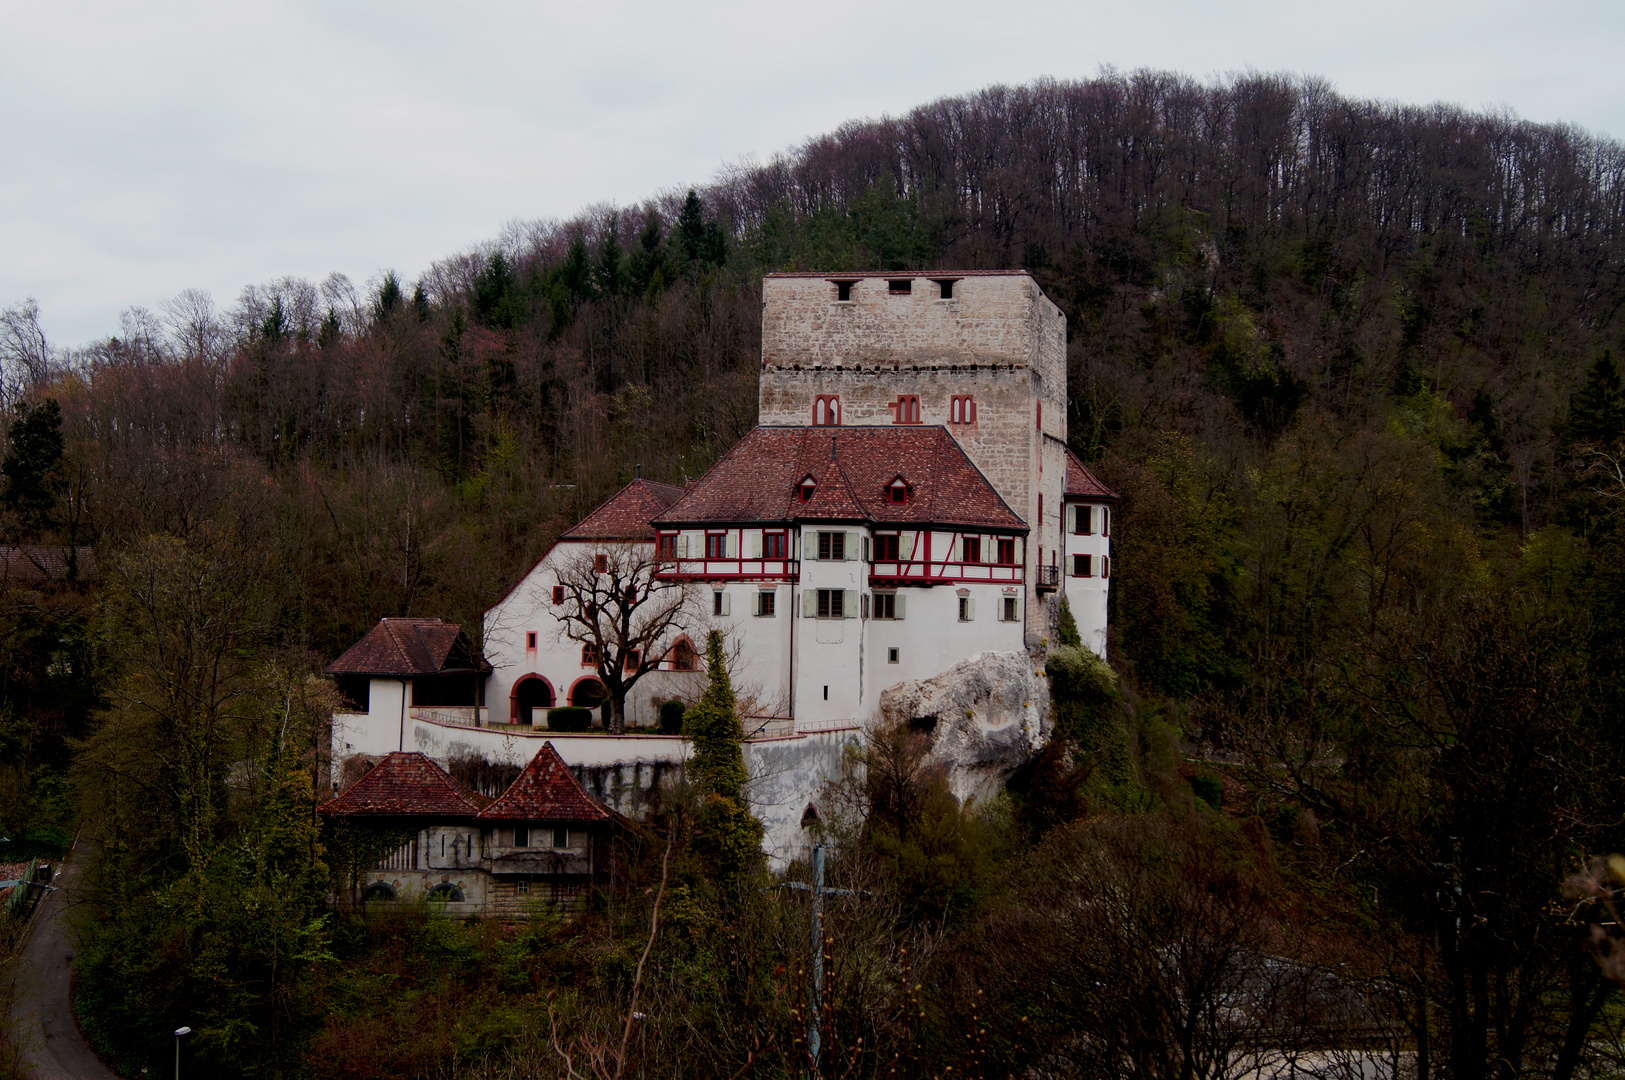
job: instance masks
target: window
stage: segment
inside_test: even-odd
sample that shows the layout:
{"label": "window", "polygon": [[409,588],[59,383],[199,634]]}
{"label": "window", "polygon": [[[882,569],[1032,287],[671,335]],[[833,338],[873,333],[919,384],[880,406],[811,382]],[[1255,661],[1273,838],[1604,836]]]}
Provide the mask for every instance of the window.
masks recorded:
{"label": "window", "polygon": [[1015,596],[1002,597],[1001,620],[1007,622],[1013,622],[1018,621],[1018,601]]}
{"label": "window", "polygon": [[850,302],[852,299],[852,289],[856,282],[854,281],[847,280],[843,281],[835,281],[838,302]]}
{"label": "window", "polygon": [[1041,432],[1043,427],[1042,422],[1042,402],[1038,402],[1036,405],[1036,414],[1035,429]]}
{"label": "window", "polygon": [[686,640],[679,640],[673,648],[671,654],[671,662],[674,670],[685,671],[696,670],[696,653],[691,644]]}
{"label": "window", "polygon": [[974,600],[967,596],[960,596],[958,599],[958,620],[962,622],[974,621]]}
{"label": "window", "polygon": [[907,502],[908,488],[906,482],[899,478],[892,483],[888,490],[888,500],[891,505],[903,505]]}
{"label": "window", "polygon": [[641,668],[641,651],[636,649],[632,649],[627,651],[625,658],[624,671],[631,673],[635,673]]}
{"label": "window", "polygon": [[570,847],[570,830],[566,827],[554,827],[552,831],[552,847],[555,849],[566,849]]}
{"label": "window", "polygon": [[939,298],[945,300],[954,299],[954,288],[957,279],[934,279],[939,288]]}
{"label": "window", "polygon": [[530,846],[529,828],[520,826],[513,829],[513,846],[517,848],[525,848]]}
{"label": "window", "polygon": [[603,573],[607,572],[609,568],[607,555],[599,554],[594,557],[594,570],[598,573]]}
{"label": "window", "polygon": [[816,490],[816,481],[809,477],[801,483],[798,490],[799,498],[802,503],[810,502]]}
{"label": "window", "polygon": [[624,592],[625,601],[628,606],[635,605],[637,601],[637,593],[636,586],[632,585],[628,585]]}
{"label": "window", "polygon": [[818,559],[828,561],[840,561],[846,559],[845,548],[845,534],[841,532],[818,532]]}
{"label": "window", "polygon": [[787,534],[783,532],[766,532],[763,539],[763,558],[768,559],[784,559],[788,557],[788,549]]}
{"label": "window", "polygon": [[1092,555],[1074,555],[1072,559],[1073,565],[1072,576],[1079,577],[1087,577],[1092,576]]}
{"label": "window", "polygon": [[834,426],[841,424],[840,411],[840,403],[838,395],[818,395],[815,399],[813,407],[813,425],[818,426]]}
{"label": "window", "polygon": [[888,292],[893,295],[907,295],[911,294],[912,286],[912,279],[904,279],[900,280],[888,280]]}
{"label": "window", "polygon": [[898,424],[917,424],[921,422],[920,403],[917,395],[900,395],[893,407],[895,415],[894,422]]}
{"label": "window", "polygon": [[1103,578],[1109,577],[1109,558],[1103,555],[1100,560],[1101,566],[1100,576]]}
{"label": "window", "polygon": [[664,560],[670,560],[677,558],[677,535],[673,533],[659,533],[657,540],[657,558]]}
{"label": "window", "polygon": [[1101,534],[1109,537],[1110,513],[1110,507],[1101,507]]}
{"label": "window", "polygon": [[1075,510],[1074,535],[1088,535],[1092,533],[1092,508],[1088,506],[1077,506]]}
{"label": "window", "polygon": [[974,397],[969,395],[952,396],[950,410],[950,422],[970,424],[976,422],[976,409]]}
{"label": "window", "polygon": [[713,616],[725,616],[730,614],[729,596],[727,592],[716,589],[713,593]]}
{"label": "window", "polygon": [[888,648],[887,654],[888,658],[887,662],[890,664],[896,664],[900,662],[900,648]]}
{"label": "window", "polygon": [[981,563],[980,537],[965,537],[962,541],[962,562],[969,564]]}
{"label": "window", "polygon": [[520,879],[515,882],[516,892],[520,895],[527,895],[529,892],[530,883],[529,879]]}
{"label": "window", "polygon": [[1011,539],[998,539],[997,544],[997,562],[1002,565],[1014,565],[1016,561],[1015,552],[1015,541]]}
{"label": "window", "polygon": [[873,618],[884,620],[893,620],[897,618],[897,597],[895,593],[884,593],[878,592],[873,594]]}
{"label": "window", "polygon": [[881,534],[874,537],[874,561],[881,562],[894,562],[899,561],[899,552],[900,538],[898,534]]}
{"label": "window", "polygon": [[727,534],[720,532],[706,533],[705,544],[706,542],[705,555],[706,559],[720,559],[726,557],[727,547]]}
{"label": "window", "polygon": [[757,607],[756,614],[760,617],[774,617],[776,613],[776,590],[774,591],[758,591]]}
{"label": "window", "polygon": [[817,618],[844,619],[844,594],[842,590],[830,589],[818,589],[816,603]]}
{"label": "window", "polygon": [[552,601],[554,605],[563,605],[565,601],[565,590],[563,585],[554,585],[552,592]]}
{"label": "window", "polygon": [[534,651],[537,646],[537,636],[536,632],[526,632],[526,647],[527,651]]}
{"label": "window", "polygon": [[589,667],[596,667],[599,659],[599,653],[598,646],[593,643],[583,644],[582,650],[581,661],[582,666]]}

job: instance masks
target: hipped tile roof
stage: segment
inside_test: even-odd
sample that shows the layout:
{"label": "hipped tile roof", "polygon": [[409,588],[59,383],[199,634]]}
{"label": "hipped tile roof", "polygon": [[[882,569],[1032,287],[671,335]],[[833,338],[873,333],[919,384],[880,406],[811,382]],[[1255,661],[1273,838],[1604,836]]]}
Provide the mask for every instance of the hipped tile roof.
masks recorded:
{"label": "hipped tile roof", "polygon": [[490,670],[489,663],[475,656],[472,644],[458,624],[446,623],[437,618],[396,618],[386,617],[326,669],[329,674],[361,674],[383,676],[402,676],[432,674],[447,670]]}
{"label": "hipped tile roof", "polygon": [[[707,523],[789,522],[801,520],[865,520],[880,523],[962,525],[1024,532],[1027,524],[1013,512],[943,426],[871,427],[761,427],[752,430],[673,506],[653,519],[656,526]],[[888,502],[887,489],[900,474],[910,487],[908,501],[898,506]],[[807,476],[813,476],[819,486],[811,502],[801,504],[797,490]]]}
{"label": "hipped tile roof", "polygon": [[1101,483],[1074,453],[1068,448],[1067,453],[1067,468],[1066,495],[1108,501],[1116,501],[1120,498],[1116,493]]}
{"label": "hipped tile roof", "polygon": [[70,565],[78,581],[94,581],[98,575],[94,549],[87,546],[73,547],[50,545],[25,545],[21,546],[0,546],[0,581],[31,583],[69,580]]}
{"label": "hipped tile roof", "polygon": [[481,799],[460,785],[436,763],[422,753],[397,751],[391,753],[346,791],[318,807],[316,812],[325,817],[411,817],[466,818],[475,816],[480,809]]}
{"label": "hipped tile roof", "polygon": [[591,822],[609,820],[611,815],[583,790],[550,742],[546,742],[509,788],[478,815],[483,820]]}
{"label": "hipped tile roof", "polygon": [[564,540],[609,540],[652,541],[654,537],[650,524],[651,519],[678,501],[685,494],[682,488],[641,479],[634,480],[572,528],[561,535]]}

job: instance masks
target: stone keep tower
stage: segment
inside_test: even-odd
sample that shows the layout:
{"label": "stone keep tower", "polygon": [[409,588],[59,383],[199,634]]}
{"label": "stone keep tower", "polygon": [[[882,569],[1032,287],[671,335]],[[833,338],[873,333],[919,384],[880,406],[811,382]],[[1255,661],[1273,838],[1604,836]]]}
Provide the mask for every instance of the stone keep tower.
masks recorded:
{"label": "stone keep tower", "polygon": [[1008,504],[1031,527],[1025,553],[1028,602],[1048,599],[1059,571],[1066,464],[1066,319],[1026,271],[929,272],[772,274],[764,280],[762,361],[758,422],[763,425],[944,425]]}

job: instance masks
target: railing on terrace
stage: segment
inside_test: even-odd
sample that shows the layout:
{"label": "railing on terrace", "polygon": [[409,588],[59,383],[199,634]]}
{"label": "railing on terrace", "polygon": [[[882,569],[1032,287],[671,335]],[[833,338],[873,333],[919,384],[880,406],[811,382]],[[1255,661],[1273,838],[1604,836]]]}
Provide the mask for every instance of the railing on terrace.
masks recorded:
{"label": "railing on terrace", "polygon": [[476,727],[490,727],[489,707],[462,707],[442,706],[440,707],[413,707],[409,709],[409,717],[415,721],[425,721],[447,726]]}
{"label": "railing on terrace", "polygon": [[1041,566],[1037,567],[1036,587],[1041,590],[1058,588],[1060,584],[1061,570],[1058,565]]}

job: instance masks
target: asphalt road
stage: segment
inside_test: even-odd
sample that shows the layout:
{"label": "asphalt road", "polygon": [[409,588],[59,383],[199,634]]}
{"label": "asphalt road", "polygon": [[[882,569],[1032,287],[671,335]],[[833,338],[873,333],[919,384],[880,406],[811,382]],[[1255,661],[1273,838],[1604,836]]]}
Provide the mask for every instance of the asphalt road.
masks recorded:
{"label": "asphalt road", "polygon": [[74,903],[74,889],[78,879],[75,862],[62,864],[54,881],[58,891],[48,893],[36,912],[19,965],[17,995],[13,1010],[13,1020],[34,1080],[119,1080],[96,1057],[76,1025],[70,1005],[70,984],[74,954],[65,923],[66,910]]}

